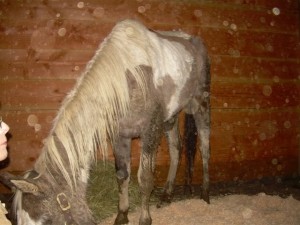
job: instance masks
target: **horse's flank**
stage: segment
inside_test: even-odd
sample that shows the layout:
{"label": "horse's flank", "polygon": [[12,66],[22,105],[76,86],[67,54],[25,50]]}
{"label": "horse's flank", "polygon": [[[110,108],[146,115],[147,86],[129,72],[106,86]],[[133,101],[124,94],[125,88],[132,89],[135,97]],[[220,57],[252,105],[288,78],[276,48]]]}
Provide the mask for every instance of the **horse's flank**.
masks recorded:
{"label": "horse's flank", "polygon": [[[61,107],[55,120],[53,128],[46,140],[44,148],[42,153],[35,165],[35,169],[38,173],[42,173],[45,169],[52,170],[53,168],[61,172],[68,184],[71,188],[76,187],[76,180],[80,179],[82,175],[88,173],[91,162],[96,158],[96,150],[100,149],[104,158],[106,158],[109,141],[113,141],[117,136],[119,132],[119,120],[127,115],[129,111],[130,99],[130,92],[127,82],[129,73],[141,89],[145,98],[147,97],[147,85],[145,81],[145,75],[139,67],[141,65],[150,66],[153,71],[153,82],[155,86],[160,85],[161,79],[166,75],[171,73],[174,77],[174,81],[178,87],[178,93],[180,93],[180,87],[185,84],[183,73],[190,73],[193,61],[193,57],[180,44],[171,42],[165,39],[161,39],[158,35],[150,31],[141,24],[135,21],[130,20],[126,20],[117,24],[109,35],[101,45],[95,55],[87,66],[83,75],[77,82],[75,88],[71,91],[63,102]],[[176,108],[176,102],[171,100],[168,106],[168,114],[165,119],[168,119]],[[182,37],[183,33],[178,32],[178,37]],[[184,38],[188,40],[189,36],[185,34]]]}

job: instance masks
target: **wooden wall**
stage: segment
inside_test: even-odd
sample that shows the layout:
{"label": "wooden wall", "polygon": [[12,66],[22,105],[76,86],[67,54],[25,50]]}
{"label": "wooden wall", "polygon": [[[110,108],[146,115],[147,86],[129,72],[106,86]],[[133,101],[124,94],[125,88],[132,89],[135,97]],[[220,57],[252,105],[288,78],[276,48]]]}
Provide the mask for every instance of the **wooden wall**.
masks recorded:
{"label": "wooden wall", "polygon": [[[80,1],[52,0],[1,0],[0,5],[0,90],[1,116],[11,126],[9,143],[10,157],[8,162],[2,162],[3,170],[18,172],[30,169],[40,153],[43,142],[51,127],[52,121],[63,99],[72,87],[99,45],[107,35],[116,22],[128,18],[138,19],[153,29],[166,30],[182,30],[202,37],[206,43],[212,62],[211,72],[212,80],[212,123],[210,172],[212,182],[236,180],[245,180],[261,178],[267,176],[289,176],[298,174],[300,143],[300,101],[299,4],[297,0],[284,1],[280,0],[191,0],[187,1],[155,0],[90,0]],[[166,175],[168,163],[168,151],[164,139],[158,151],[156,176],[159,184]],[[133,142],[132,160],[134,169],[138,166],[139,144],[137,140]],[[196,165],[196,182],[200,183],[201,173],[200,155],[198,153]],[[183,156],[177,183],[183,183],[185,161]]]}

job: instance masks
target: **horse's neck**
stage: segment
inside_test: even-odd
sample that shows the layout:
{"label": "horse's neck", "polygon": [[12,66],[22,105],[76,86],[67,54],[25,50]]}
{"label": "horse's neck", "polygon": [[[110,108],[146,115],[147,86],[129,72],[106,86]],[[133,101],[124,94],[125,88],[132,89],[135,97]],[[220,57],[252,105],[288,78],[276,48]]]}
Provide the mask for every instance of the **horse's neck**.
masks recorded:
{"label": "horse's neck", "polygon": [[[66,180],[62,172],[61,173],[61,169],[57,164],[53,164],[50,159],[48,155],[50,154],[51,148],[49,148],[46,144],[40,156],[36,162],[34,168],[34,170],[40,174],[44,174],[47,179],[52,180],[61,184],[62,185],[67,184]],[[75,175],[76,176],[72,177],[76,179],[72,181],[77,184],[75,185],[79,184],[82,186],[86,185],[88,181],[89,177],[90,169],[90,164],[91,160],[88,160],[88,156],[86,160],[90,161],[90,162],[83,165]],[[68,158],[65,150],[63,146],[58,140],[55,136],[54,138],[56,147],[57,147],[58,151],[60,154],[60,160],[62,160],[64,168],[68,174],[72,175],[71,167],[70,169]]]}
{"label": "horse's neck", "polygon": [[38,179],[47,186],[55,193],[61,193],[61,192],[69,196],[72,195],[76,196],[78,198],[85,198],[86,191],[87,187],[87,183],[89,175],[84,171],[82,175],[77,177],[79,178],[76,181],[76,186],[72,187],[70,187],[63,176],[59,171],[55,170],[51,171],[51,169],[47,169],[40,176]]}

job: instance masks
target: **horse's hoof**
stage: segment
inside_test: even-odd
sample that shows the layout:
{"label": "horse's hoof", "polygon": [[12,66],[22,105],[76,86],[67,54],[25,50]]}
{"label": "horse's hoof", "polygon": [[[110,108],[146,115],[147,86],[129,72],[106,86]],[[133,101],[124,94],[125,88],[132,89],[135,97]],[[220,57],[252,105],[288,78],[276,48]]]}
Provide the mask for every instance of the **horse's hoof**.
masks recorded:
{"label": "horse's hoof", "polygon": [[161,208],[162,207],[170,204],[170,202],[160,201],[161,202],[157,203],[156,208]]}
{"label": "horse's hoof", "polygon": [[184,188],[184,195],[192,195],[193,196],[195,191],[193,186],[191,185],[185,185]]}
{"label": "horse's hoof", "polygon": [[139,224],[140,225],[151,225],[152,223],[152,219],[151,218],[148,218],[144,219],[140,219]]}
{"label": "horse's hoof", "polygon": [[208,191],[202,191],[202,196],[201,196],[204,201],[208,203],[206,204],[210,204],[209,193]]}
{"label": "horse's hoof", "polygon": [[122,225],[127,224],[129,223],[128,216],[127,217],[128,213],[121,213],[119,212],[115,220],[114,225]]}
{"label": "horse's hoof", "polygon": [[171,203],[173,196],[172,194],[169,194],[165,192],[160,198],[160,202],[156,205],[157,208],[161,208],[163,205],[167,205]]}

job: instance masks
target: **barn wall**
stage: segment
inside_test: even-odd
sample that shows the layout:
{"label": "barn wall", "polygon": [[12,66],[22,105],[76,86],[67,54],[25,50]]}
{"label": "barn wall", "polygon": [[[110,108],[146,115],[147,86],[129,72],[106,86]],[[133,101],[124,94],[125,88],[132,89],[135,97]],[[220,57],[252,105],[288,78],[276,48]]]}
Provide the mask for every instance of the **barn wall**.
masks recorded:
{"label": "barn wall", "polygon": [[[194,1],[102,0],[70,1],[42,0],[1,0],[0,5],[0,88],[1,114],[3,118],[11,127],[9,140],[10,154],[9,162],[1,162],[4,171],[20,172],[31,168],[40,153],[43,142],[51,127],[54,118],[62,100],[70,90],[99,45],[107,35],[116,22],[128,18],[138,19],[152,29],[167,30],[179,29],[202,37],[207,45],[212,64],[211,68],[212,90],[211,96],[212,108],[212,121],[210,173],[212,182],[235,180],[245,180],[261,178],[267,176],[289,176],[297,174],[300,145],[300,99],[299,6],[297,0],[282,1],[278,0],[239,0],[233,1],[223,0]],[[168,164],[168,151],[164,139],[158,151],[156,177],[159,184],[165,178]],[[135,139],[132,152],[133,167],[137,169],[139,153],[138,149],[139,143]],[[197,154],[195,183],[199,183],[201,176],[200,154]],[[178,183],[183,183],[185,161],[183,156],[179,172]]]}

